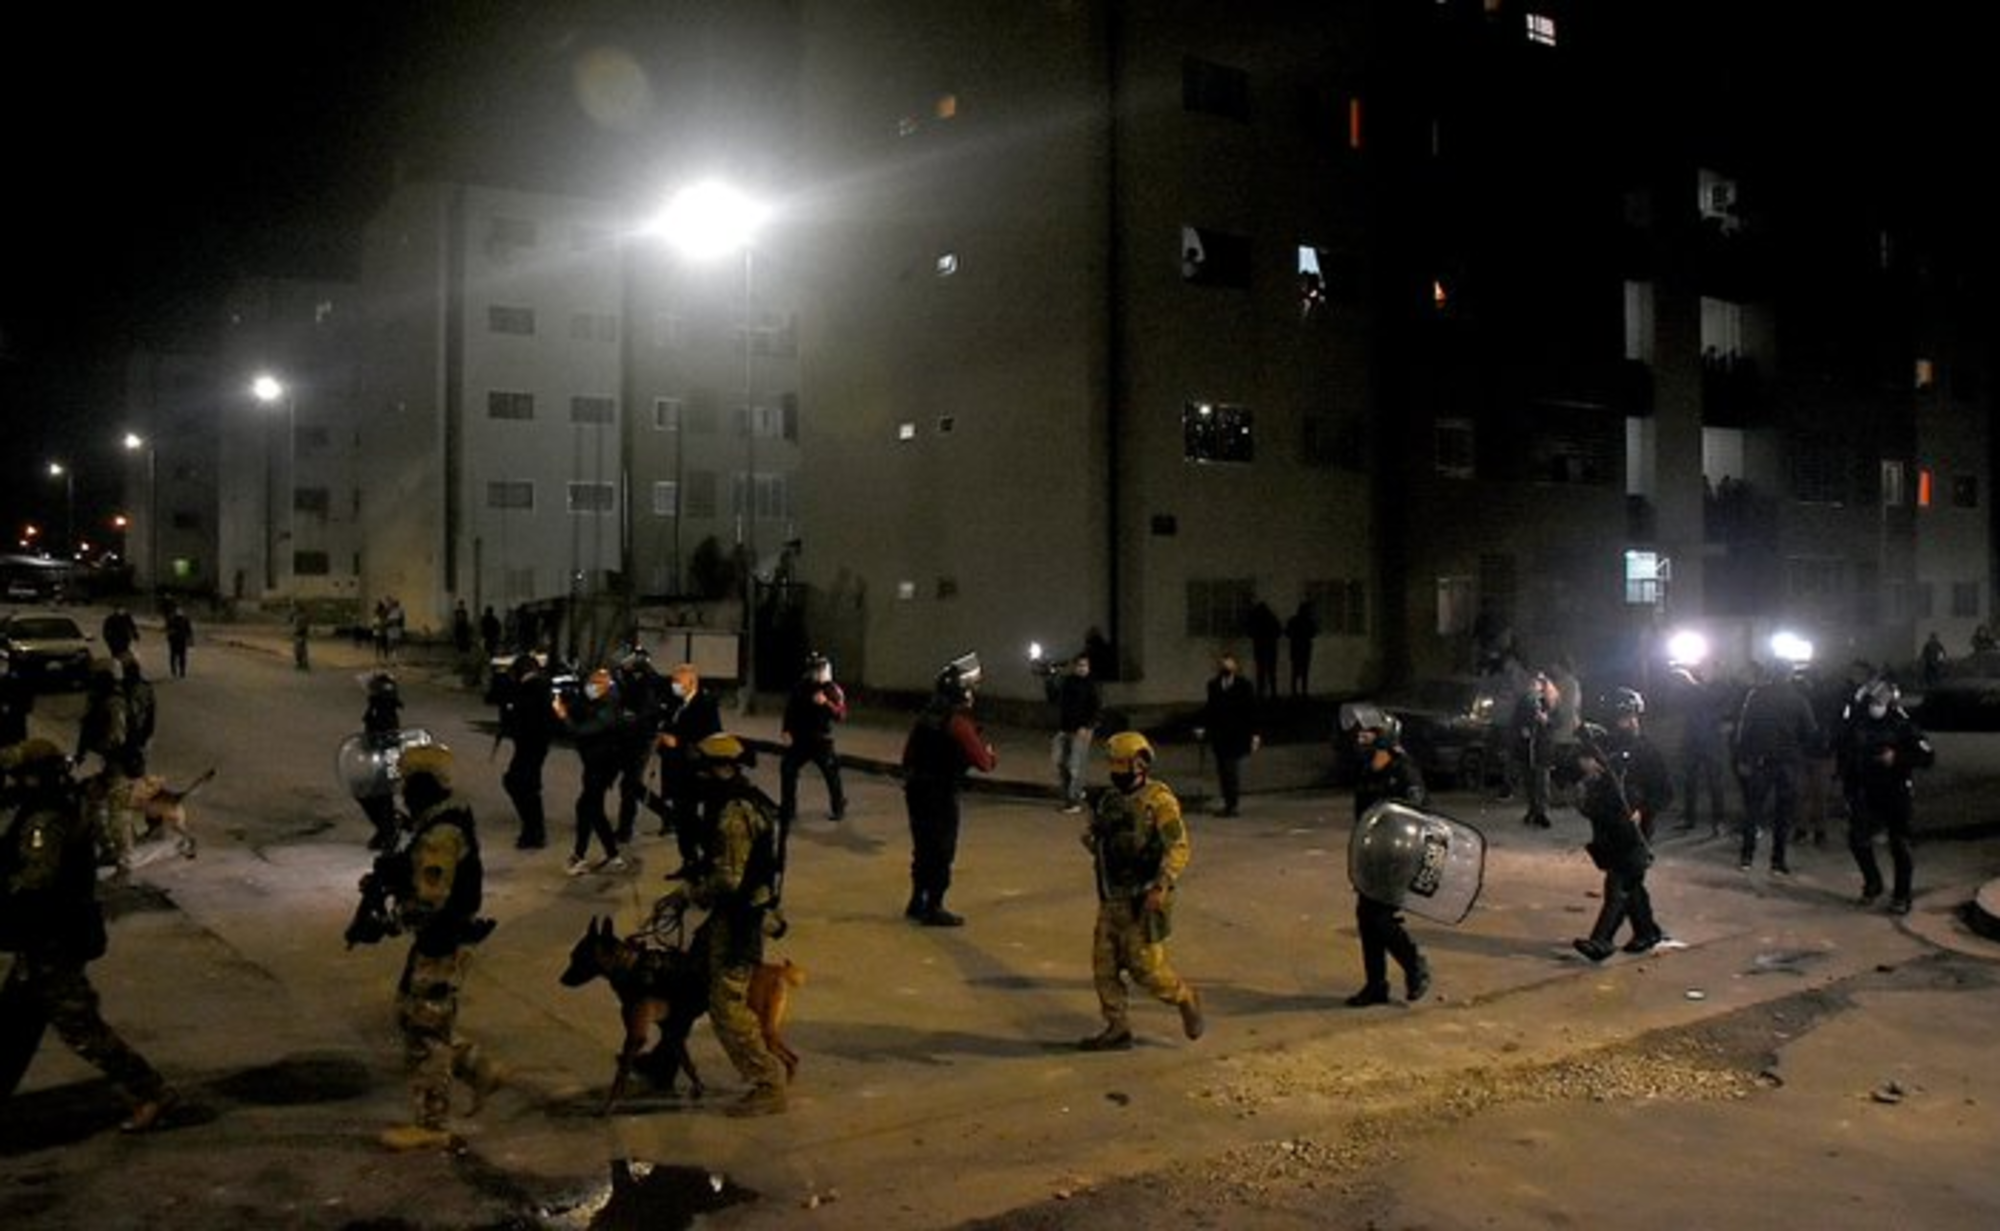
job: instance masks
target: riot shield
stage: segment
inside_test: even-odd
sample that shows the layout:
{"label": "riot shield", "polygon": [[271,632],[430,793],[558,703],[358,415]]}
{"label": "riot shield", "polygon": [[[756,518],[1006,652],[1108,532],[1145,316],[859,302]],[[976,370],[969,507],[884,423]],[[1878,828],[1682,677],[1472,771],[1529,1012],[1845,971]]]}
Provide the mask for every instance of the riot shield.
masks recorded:
{"label": "riot shield", "polygon": [[336,755],[336,776],[354,799],[363,800],[393,796],[400,778],[400,759],[405,749],[437,743],[431,732],[422,728],[407,728],[383,733],[357,732],[342,741]]}
{"label": "riot shield", "polygon": [[1358,893],[1439,923],[1456,924],[1468,915],[1483,884],[1485,839],[1478,830],[1458,820],[1394,801],[1384,801],[1369,808],[1356,823],[1350,839],[1349,878]]}

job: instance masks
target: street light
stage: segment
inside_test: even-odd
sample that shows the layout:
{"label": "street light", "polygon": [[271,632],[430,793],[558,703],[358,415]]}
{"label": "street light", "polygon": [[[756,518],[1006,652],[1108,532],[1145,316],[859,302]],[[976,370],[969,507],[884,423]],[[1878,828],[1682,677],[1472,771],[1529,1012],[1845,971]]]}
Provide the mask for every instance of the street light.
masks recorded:
{"label": "street light", "polygon": [[690,259],[704,262],[740,252],[743,265],[743,387],[745,416],[746,472],[743,492],[744,542],[748,563],[745,580],[745,628],[744,685],[739,694],[739,713],[751,713],[756,682],[757,588],[757,501],[756,452],[757,425],[754,410],[752,311],[753,307],[753,246],[757,231],[769,215],[769,208],[724,183],[709,179],[677,192],[650,228]]}
{"label": "street light", "polygon": [[72,560],[75,552],[74,508],[74,471],[59,461],[51,461],[48,465],[48,475],[63,479],[65,488],[65,551]]}
{"label": "street light", "polygon": [[[127,432],[122,439],[123,447],[131,454],[144,449],[146,461],[145,529],[147,546],[146,561],[146,575],[153,590],[157,591],[162,583],[159,562],[159,549],[156,450],[152,442],[134,432]],[[126,550],[129,557],[129,542]]]}
{"label": "street light", "polygon": [[[268,424],[265,433],[266,454],[265,513],[265,592],[268,596],[277,590],[276,547],[276,467]],[[282,403],[286,413],[287,442],[289,446],[295,432],[295,404],[288,386],[278,378],[267,373],[255,377],[249,390],[260,404],[269,407]]]}

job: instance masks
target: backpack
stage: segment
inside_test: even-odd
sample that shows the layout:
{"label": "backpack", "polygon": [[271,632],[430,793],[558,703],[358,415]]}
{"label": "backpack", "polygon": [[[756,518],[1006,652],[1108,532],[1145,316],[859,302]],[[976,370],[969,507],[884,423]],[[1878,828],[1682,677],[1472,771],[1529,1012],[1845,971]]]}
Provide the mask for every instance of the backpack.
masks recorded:
{"label": "backpack", "polygon": [[130,747],[143,748],[149,743],[156,726],[156,695],[151,681],[139,677],[124,684],[127,712],[127,742]]}

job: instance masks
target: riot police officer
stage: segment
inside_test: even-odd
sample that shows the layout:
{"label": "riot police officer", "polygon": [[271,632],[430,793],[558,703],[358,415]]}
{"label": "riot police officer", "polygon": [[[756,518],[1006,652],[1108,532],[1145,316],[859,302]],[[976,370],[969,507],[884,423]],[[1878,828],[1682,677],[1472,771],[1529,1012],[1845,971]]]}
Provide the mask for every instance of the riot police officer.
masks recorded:
{"label": "riot police officer", "polygon": [[[1343,716],[1352,732],[1359,759],[1354,796],[1354,813],[1357,823],[1376,803],[1394,801],[1422,808],[1428,797],[1419,766],[1401,743],[1401,721],[1373,706],[1356,706]],[[1414,1003],[1426,994],[1430,985],[1430,968],[1404,924],[1398,907],[1357,890],[1356,911],[1364,965],[1364,986],[1345,1001],[1349,1007],[1364,1007],[1388,1003],[1387,961],[1392,955],[1404,973],[1407,1000]]]}
{"label": "riot police officer", "polygon": [[1640,811],[1630,802],[1620,770],[1620,759],[1606,748],[1603,730],[1587,724],[1580,730],[1573,758],[1565,772],[1581,780],[1579,809],[1591,825],[1592,836],[1585,849],[1604,877],[1600,911],[1589,936],[1573,940],[1573,948],[1594,963],[1610,957],[1618,930],[1629,922],[1633,934],[1623,950],[1635,954],[1648,952],[1668,939],[1653,913],[1645,877],[1654,857],[1642,829]]}
{"label": "riot police officer", "polygon": [[1604,750],[1617,759],[1617,769],[1629,803],[1638,815],[1641,831],[1649,843],[1653,837],[1656,820],[1673,806],[1675,795],[1672,773],[1664,756],[1645,734],[1643,723],[1646,707],[1645,697],[1633,687],[1619,687],[1613,695],[1614,721],[1604,738]]}
{"label": "riot police officer", "polygon": [[1891,914],[1906,915],[1912,906],[1913,860],[1911,838],[1913,819],[1913,770],[1932,766],[1936,757],[1928,739],[1901,705],[1899,688],[1887,680],[1877,679],[1862,687],[1851,706],[1844,727],[1840,763],[1850,805],[1849,845],[1863,878],[1860,903],[1868,906],[1883,893],[1883,882],[1873,845],[1878,832],[1887,835],[1894,877],[1889,904]]}

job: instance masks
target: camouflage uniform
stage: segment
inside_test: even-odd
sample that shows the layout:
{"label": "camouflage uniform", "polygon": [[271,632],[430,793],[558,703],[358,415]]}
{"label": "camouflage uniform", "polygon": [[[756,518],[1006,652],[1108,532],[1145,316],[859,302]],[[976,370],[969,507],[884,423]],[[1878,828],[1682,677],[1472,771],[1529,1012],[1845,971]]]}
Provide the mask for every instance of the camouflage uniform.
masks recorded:
{"label": "camouflage uniform", "polygon": [[495,1071],[478,1049],[456,1032],[459,995],[469,963],[471,938],[466,934],[481,906],[483,873],[472,817],[464,805],[448,797],[425,810],[415,821],[413,835],[402,857],[407,862],[407,881],[396,896],[397,921],[415,936],[398,989],[397,1013],[416,1124],[427,1129],[442,1129],[450,1111],[453,1078],[465,1081],[480,1096],[497,1082]]}
{"label": "camouflage uniform", "polygon": [[686,885],[687,898],[710,912],[704,925],[709,965],[709,1011],[719,1042],[741,1077],[752,1085],[746,1100],[782,1105],[785,1068],[766,1046],[760,1026],[748,1005],[748,989],[754,969],[762,959],[765,915],[777,905],[777,861],[774,811],[751,785],[738,777],[718,785],[717,816],[705,846],[710,860]]}
{"label": "camouflage uniform", "polygon": [[[1129,793],[1114,789],[1102,793],[1082,840],[1095,856],[1100,904],[1093,940],[1093,973],[1109,1039],[1128,1033],[1128,992],[1125,976],[1163,1002],[1182,1009],[1185,1021],[1198,1016],[1196,992],[1169,965],[1165,945],[1171,929],[1172,890],[1190,860],[1191,846],[1178,799],[1164,783],[1146,779]],[[1149,895],[1158,897],[1158,909],[1148,909]]]}
{"label": "camouflage uniform", "polygon": [[136,1108],[152,1108],[150,1115],[135,1115],[128,1128],[149,1128],[170,1096],[161,1075],[101,1018],[97,994],[86,976],[86,964],[105,953],[106,937],[102,909],[96,900],[95,843],[73,786],[64,780],[33,785],[5,839],[8,847],[4,890],[10,924],[5,945],[17,953],[0,998],[0,1017],[7,1018],[8,1054],[0,1055],[0,1098],[13,1091],[33,1058],[44,1023],[52,1025],[63,1042],[122,1088]]}

